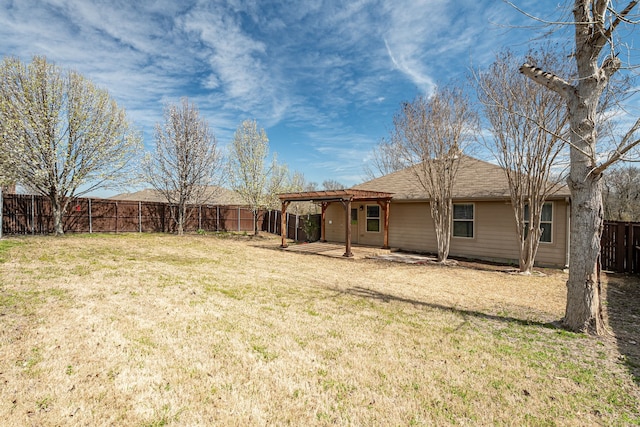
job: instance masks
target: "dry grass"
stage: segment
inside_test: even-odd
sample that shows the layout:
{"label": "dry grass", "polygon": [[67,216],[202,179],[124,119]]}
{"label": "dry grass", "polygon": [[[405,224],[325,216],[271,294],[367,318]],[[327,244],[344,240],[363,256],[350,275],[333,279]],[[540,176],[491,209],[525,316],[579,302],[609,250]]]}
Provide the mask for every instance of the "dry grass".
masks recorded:
{"label": "dry grass", "polygon": [[638,388],[614,338],[599,340],[558,330],[548,324],[563,316],[566,277],[561,272],[538,278],[462,268],[394,264],[380,261],[336,259],[276,251],[277,240],[255,241],[207,236],[132,235],[5,239],[0,244],[0,418],[8,425],[131,425],[135,426],[206,425],[624,425],[640,423]]}

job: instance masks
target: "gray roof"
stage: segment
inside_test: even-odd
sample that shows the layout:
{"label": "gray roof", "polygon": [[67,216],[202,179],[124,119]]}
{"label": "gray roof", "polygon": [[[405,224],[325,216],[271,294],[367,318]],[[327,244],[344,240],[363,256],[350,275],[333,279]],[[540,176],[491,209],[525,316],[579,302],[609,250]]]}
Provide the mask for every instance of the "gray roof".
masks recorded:
{"label": "gray roof", "polygon": [[[453,189],[453,198],[458,200],[475,199],[510,199],[507,177],[502,167],[466,155],[461,158]],[[355,186],[354,189],[393,193],[393,200],[427,200],[425,192],[418,182],[412,167],[404,169]],[[556,198],[569,196],[569,189],[564,185],[559,187],[550,198]]]}
{"label": "gray roof", "polygon": [[[231,190],[221,187],[211,186],[207,188],[207,196],[204,204],[213,205],[221,205],[242,206],[247,204],[242,199],[239,194]],[[140,201],[164,203],[167,202],[166,198],[158,191],[154,189],[145,189],[131,193],[122,193],[109,198],[115,200]]]}

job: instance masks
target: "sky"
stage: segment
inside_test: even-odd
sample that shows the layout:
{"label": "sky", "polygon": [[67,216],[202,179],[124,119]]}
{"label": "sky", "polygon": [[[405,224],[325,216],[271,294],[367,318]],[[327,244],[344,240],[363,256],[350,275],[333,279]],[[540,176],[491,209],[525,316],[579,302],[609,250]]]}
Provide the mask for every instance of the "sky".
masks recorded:
{"label": "sky", "polygon": [[[465,86],[470,67],[488,66],[503,47],[524,51],[530,41],[544,32],[544,28],[502,0],[327,0],[283,1],[121,0],[0,0],[0,54],[29,61],[33,55],[43,55],[62,68],[76,70],[109,92],[119,105],[125,108],[132,123],[143,132],[145,149],[153,149],[153,125],[162,121],[163,107],[186,97],[197,105],[224,150],[242,120],[254,118],[269,136],[271,152],[292,171],[302,172],[308,181],[336,180],[349,187],[366,180],[362,167],[370,160],[373,147],[391,130],[393,116],[401,102],[431,93],[436,86],[458,81]],[[568,12],[566,2],[552,1],[513,0],[520,9],[542,18],[551,19]]]}

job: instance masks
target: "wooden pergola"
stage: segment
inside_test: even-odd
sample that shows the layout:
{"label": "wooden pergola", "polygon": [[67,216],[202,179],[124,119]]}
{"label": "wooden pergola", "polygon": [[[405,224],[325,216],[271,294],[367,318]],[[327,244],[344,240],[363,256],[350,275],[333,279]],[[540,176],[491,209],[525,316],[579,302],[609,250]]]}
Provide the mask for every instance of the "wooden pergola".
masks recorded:
{"label": "wooden pergola", "polygon": [[282,204],[281,217],[282,242],[281,247],[286,249],[286,211],[290,203],[296,201],[309,201],[320,204],[322,209],[321,214],[321,241],[325,242],[325,218],[326,210],[329,204],[339,202],[343,206],[345,213],[345,252],[343,256],[348,257],[352,257],[351,244],[351,220],[350,215],[352,202],[375,202],[381,207],[383,216],[383,248],[389,248],[388,239],[389,209],[392,193],[370,191],[351,189],[318,191],[291,193],[281,194],[278,196]]}

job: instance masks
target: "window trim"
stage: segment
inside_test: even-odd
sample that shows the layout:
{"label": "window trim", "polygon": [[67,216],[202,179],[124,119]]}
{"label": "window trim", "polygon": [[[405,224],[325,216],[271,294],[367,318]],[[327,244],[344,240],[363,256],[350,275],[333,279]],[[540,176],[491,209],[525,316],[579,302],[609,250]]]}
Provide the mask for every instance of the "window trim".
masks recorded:
{"label": "window trim", "polygon": [[[381,220],[382,218],[381,216],[382,210],[379,204],[368,204],[366,205],[365,206],[365,232],[370,233],[381,233],[382,231],[382,224]],[[369,221],[370,219],[379,221],[378,222],[378,230],[376,231],[371,231],[368,229]],[[369,212],[368,207],[370,206],[379,208],[378,209],[378,216],[376,217],[372,217],[368,216]]]}
{"label": "window trim", "polygon": [[[476,210],[475,203],[471,202],[472,203],[453,203],[452,212],[452,221],[453,223],[451,229],[451,235],[453,238],[468,239],[476,239],[476,228],[475,223],[476,219]],[[473,215],[472,219],[455,219],[455,205],[472,205],[472,211]],[[455,222],[472,222],[472,236],[461,236],[455,235]]]}
{"label": "window trim", "polygon": [[[538,243],[541,244],[554,244],[554,224],[555,206],[553,201],[545,201],[543,206],[547,204],[551,206],[551,221],[545,221],[541,219],[541,227],[543,223],[551,225],[550,230],[550,241],[543,241],[541,233],[540,239]],[[525,231],[528,229],[529,219],[525,217]],[[525,205],[525,210],[529,205]]]}

